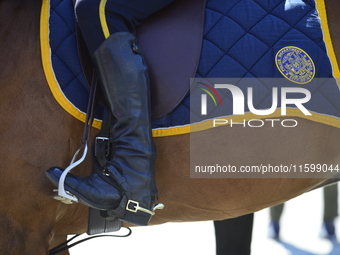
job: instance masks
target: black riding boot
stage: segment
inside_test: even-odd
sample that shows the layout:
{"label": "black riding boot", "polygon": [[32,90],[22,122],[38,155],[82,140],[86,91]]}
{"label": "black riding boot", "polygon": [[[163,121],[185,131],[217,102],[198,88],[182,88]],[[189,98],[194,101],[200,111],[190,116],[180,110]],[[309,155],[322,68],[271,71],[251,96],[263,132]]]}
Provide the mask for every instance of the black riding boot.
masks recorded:
{"label": "black riding boot", "polygon": [[[112,35],[94,52],[94,61],[100,75],[102,89],[106,97],[111,111],[116,120],[112,128],[112,141],[114,145],[113,157],[104,168],[102,172],[97,172],[85,178],[81,178],[72,174],[68,174],[65,181],[65,188],[77,197],[79,201],[88,206],[102,210],[116,210],[118,216],[121,220],[138,225],[147,225],[153,213],[153,208],[157,192],[155,184],[154,167],[156,152],[152,138],[150,122],[149,82],[146,65],[138,49],[135,37],[129,32],[120,32]],[[47,171],[48,177],[54,184],[58,183],[62,171],[56,167]]]}

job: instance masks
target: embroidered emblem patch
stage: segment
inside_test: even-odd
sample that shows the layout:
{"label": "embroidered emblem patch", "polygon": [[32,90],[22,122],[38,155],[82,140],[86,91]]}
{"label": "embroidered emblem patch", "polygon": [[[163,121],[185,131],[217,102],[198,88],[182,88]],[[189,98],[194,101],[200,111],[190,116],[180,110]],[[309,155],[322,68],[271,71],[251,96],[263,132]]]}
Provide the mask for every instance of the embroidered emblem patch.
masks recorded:
{"label": "embroidered emblem patch", "polygon": [[292,46],[288,46],[279,50],[276,55],[275,59],[276,65],[278,69],[284,77],[291,81],[295,83],[301,84],[305,84],[309,82],[314,78],[315,72],[315,66],[313,61],[307,53],[301,49],[297,47]]}

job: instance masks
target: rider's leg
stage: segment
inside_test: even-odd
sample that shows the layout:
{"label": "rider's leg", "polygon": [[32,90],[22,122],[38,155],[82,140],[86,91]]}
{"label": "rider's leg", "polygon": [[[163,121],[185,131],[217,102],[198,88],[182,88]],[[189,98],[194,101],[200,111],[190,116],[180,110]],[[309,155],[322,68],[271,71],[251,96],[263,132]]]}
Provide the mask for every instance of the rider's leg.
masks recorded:
{"label": "rider's leg", "polygon": [[146,18],[174,1],[175,0],[76,0],[76,13],[78,24],[91,55],[95,52],[104,41],[106,39],[111,35],[117,32],[129,32],[135,35],[135,28]]}
{"label": "rider's leg", "polygon": [[[78,0],[77,9],[78,20],[84,37],[90,51],[93,55],[94,64],[99,72],[102,89],[107,99],[111,111],[116,120],[112,128],[114,151],[113,158],[107,164],[102,173],[95,173],[85,178],[68,174],[65,181],[65,188],[78,197],[81,202],[89,206],[104,210],[110,210],[117,209],[117,215],[123,220],[133,224],[146,225],[151,217],[157,191],[155,185],[154,169],[155,155],[155,147],[151,136],[150,115],[149,84],[147,69],[138,48],[136,40],[133,34],[134,27],[150,14],[160,9],[172,1],[150,0],[146,1],[138,0],[96,0]],[[57,184],[62,171],[56,167],[46,172],[51,181]],[[97,3],[95,12],[93,4]]]}

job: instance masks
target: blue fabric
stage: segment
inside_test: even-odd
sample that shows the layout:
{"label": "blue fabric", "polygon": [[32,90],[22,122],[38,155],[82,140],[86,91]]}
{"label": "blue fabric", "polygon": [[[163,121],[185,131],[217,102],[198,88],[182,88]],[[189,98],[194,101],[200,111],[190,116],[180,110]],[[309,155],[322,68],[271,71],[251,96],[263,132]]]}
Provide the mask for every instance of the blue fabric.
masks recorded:
{"label": "blue fabric", "polygon": [[[314,0],[294,1],[301,3],[290,7],[285,4],[289,1],[277,0],[208,0],[206,6],[204,35],[201,55],[196,77],[213,78],[281,78],[285,80],[274,63],[276,53],[285,46],[295,46],[301,48],[308,53],[315,63],[316,69],[315,78],[332,78],[332,69],[330,61],[327,55],[320,23],[316,9]],[[320,79],[307,85],[293,84],[286,84],[286,86],[304,87],[312,92],[312,100],[305,106],[311,111],[339,117],[340,113],[339,101],[340,93],[335,80]],[[209,119],[221,116],[232,116],[232,98],[228,90],[220,90],[224,107],[216,107],[208,115],[203,117],[199,113],[191,112],[181,118],[178,124],[199,122],[205,119]],[[254,91],[257,91],[254,100],[256,109],[264,109],[271,107],[271,98],[269,101],[267,96],[272,94],[272,84],[258,82]],[[187,112],[190,107],[190,95],[188,95],[177,109],[169,116],[164,117],[156,121],[154,126],[171,126],[172,116]],[[245,95],[249,84],[245,82],[244,86],[237,84],[242,90]],[[249,111],[246,106],[245,112]]]}
{"label": "blue fabric", "polygon": [[[332,71],[331,64],[327,55],[319,20],[315,6],[314,0],[294,1],[297,5],[287,6],[287,1],[277,0],[208,0],[206,7],[204,34],[201,56],[196,77],[216,78],[221,77],[240,78],[244,77],[283,78],[274,62],[276,53],[285,46],[296,46],[307,52],[316,65],[315,78],[332,78]],[[74,25],[74,20],[71,0],[51,0],[51,46],[53,54],[53,66],[60,85],[64,90],[66,96],[82,111],[86,110],[86,100],[88,91],[83,74],[81,72],[75,44]],[[315,82],[308,85],[296,85],[300,87],[307,87],[312,93],[312,99],[308,106],[309,110],[324,114],[340,117],[340,108],[338,103],[340,96],[338,87],[333,80]],[[170,114],[153,122],[153,128],[166,127],[188,124],[190,120],[190,99],[189,94],[182,103]],[[271,101],[266,99],[267,94],[271,94],[271,85],[259,82],[256,95],[257,107],[266,108]],[[224,105],[228,106],[232,104],[230,94],[226,93],[222,95]],[[232,107],[229,107],[228,114],[231,114]]]}
{"label": "blue fabric", "polygon": [[[52,58],[52,64],[55,75],[61,89],[65,95],[72,103],[76,108],[83,112],[86,112],[89,93],[89,88],[82,70],[78,56],[75,26],[75,20],[72,0],[52,0],[50,3],[50,43]],[[95,117],[100,119],[101,115],[101,110],[99,110]]]}

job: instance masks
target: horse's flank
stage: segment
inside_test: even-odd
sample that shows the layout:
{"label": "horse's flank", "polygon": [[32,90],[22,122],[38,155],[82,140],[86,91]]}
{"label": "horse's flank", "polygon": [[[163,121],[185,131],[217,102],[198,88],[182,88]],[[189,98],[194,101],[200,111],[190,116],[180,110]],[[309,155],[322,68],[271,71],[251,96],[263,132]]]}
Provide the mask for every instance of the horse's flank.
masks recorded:
{"label": "horse's flank", "polygon": [[[0,204],[0,245],[2,254],[47,254],[50,243],[56,230],[56,219],[61,218],[63,213],[63,208],[50,197],[52,187],[47,181],[43,170],[55,165],[67,165],[79,143],[79,138],[78,134],[82,132],[82,124],[67,115],[52,98],[45,79],[41,63],[39,39],[39,20],[41,1],[0,1],[0,34],[1,38],[0,57],[1,61],[0,82],[0,93],[1,125],[0,129],[1,143],[0,149],[1,161],[1,176],[2,184],[0,188],[1,195]],[[85,224],[87,208],[79,206],[71,206],[85,213],[69,221],[78,223],[82,216]],[[86,230],[86,223],[81,229]],[[69,225],[67,219],[65,225]]]}
{"label": "horse's flank", "polygon": [[[45,171],[52,166],[66,167],[79,144],[83,124],[66,113],[54,100],[48,88],[42,68],[39,44],[39,20],[41,1],[3,0],[0,3],[0,36],[2,44],[0,48],[0,110],[1,163],[0,208],[0,248],[3,254],[47,254],[49,248],[56,245],[66,238],[66,234],[83,233],[87,228],[87,208],[79,204],[69,205],[61,204],[50,197],[53,187],[45,176]],[[190,156],[189,135],[155,138],[158,152],[156,171],[160,202],[165,203],[165,209],[157,212],[150,224],[159,224],[171,221],[197,221],[223,219],[240,216],[282,202],[306,192],[318,184],[321,180],[315,179],[191,179],[189,170]],[[226,130],[226,126],[195,133],[194,139],[200,141],[202,148],[195,156],[203,159],[206,151],[215,151],[216,161],[220,158],[229,158],[241,165],[256,165],[268,163],[288,162],[295,165],[316,162],[331,164],[340,164],[339,129],[302,119],[298,119],[299,125],[293,130],[288,130],[280,126],[257,129],[238,127]],[[327,0],[331,33],[336,54],[340,54],[338,17],[339,3]],[[88,158],[74,173],[85,176],[91,172],[91,159]]]}

